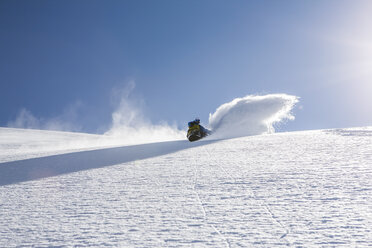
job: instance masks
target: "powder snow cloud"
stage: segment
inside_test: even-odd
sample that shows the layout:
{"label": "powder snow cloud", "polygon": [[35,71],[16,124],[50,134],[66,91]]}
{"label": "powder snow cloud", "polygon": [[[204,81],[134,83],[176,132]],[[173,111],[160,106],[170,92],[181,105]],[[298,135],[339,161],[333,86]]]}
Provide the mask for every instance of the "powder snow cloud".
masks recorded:
{"label": "powder snow cloud", "polygon": [[276,132],[273,125],[287,119],[291,120],[295,119],[291,112],[294,106],[298,101],[298,97],[285,94],[270,94],[261,96],[255,95],[250,95],[240,98],[235,99],[218,107],[214,113],[209,116],[209,126],[214,132],[214,138],[232,138],[236,137]]}
{"label": "powder snow cloud", "polygon": [[118,140],[122,140],[125,144],[143,143],[147,143],[164,141],[185,139],[185,131],[177,129],[176,125],[170,125],[165,122],[157,124],[153,124],[150,120],[146,118],[143,112],[144,100],[140,97],[133,97],[132,93],[135,87],[135,82],[131,82],[121,89],[114,89],[113,96],[116,100],[117,107],[112,114],[112,121],[111,128],[104,134]]}
{"label": "powder snow cloud", "polygon": [[[235,99],[218,107],[214,113],[210,115],[208,128],[213,131],[212,139],[221,139],[263,134],[275,132],[274,125],[285,120],[293,120],[292,110],[299,98],[296,96],[284,94],[271,94],[267,95],[248,95],[244,97]],[[112,113],[112,118],[110,127],[105,131],[100,140],[100,144],[111,145],[123,145],[147,143],[186,139],[186,130],[182,130],[178,129],[176,124],[170,125],[165,122],[154,123],[146,117],[144,111],[145,101],[143,97],[134,94],[135,82],[133,81],[128,83],[123,87],[117,88],[112,90],[112,102],[115,107]],[[78,115],[82,103],[76,102],[65,109],[63,113],[52,118],[37,118],[28,109],[22,109],[15,120],[8,123],[8,127],[41,129],[67,131],[79,131],[83,128],[77,123]]]}

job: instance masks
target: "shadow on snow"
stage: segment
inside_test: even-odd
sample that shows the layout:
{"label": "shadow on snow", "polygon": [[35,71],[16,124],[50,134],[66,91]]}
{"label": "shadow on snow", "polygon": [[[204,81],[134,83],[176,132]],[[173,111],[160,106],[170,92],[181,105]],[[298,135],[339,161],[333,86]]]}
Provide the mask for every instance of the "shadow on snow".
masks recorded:
{"label": "shadow on snow", "polygon": [[55,176],[63,174],[98,168],[154,157],[164,155],[186,149],[212,143],[213,141],[200,141],[192,143],[183,141],[174,141],[146,144],[119,147],[77,152],[29,159],[23,160],[0,163],[0,186]]}

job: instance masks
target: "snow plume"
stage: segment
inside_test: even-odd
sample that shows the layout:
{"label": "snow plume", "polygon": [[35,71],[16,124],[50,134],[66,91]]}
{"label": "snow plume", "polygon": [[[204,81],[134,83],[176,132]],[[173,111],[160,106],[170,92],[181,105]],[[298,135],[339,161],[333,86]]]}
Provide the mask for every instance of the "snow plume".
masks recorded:
{"label": "snow plume", "polygon": [[286,119],[293,120],[294,116],[291,114],[291,110],[298,101],[298,97],[284,94],[272,94],[261,96],[249,95],[242,98],[237,98],[230,102],[222,105],[209,117],[209,126],[215,133],[212,137],[219,138],[229,138],[268,133],[271,133],[275,131],[273,125]]}
{"label": "snow plume", "polygon": [[166,123],[154,124],[144,116],[143,111],[144,101],[139,97],[132,97],[132,93],[136,83],[131,82],[123,89],[117,89],[113,91],[114,97],[118,102],[118,106],[112,115],[112,127],[104,134],[115,139],[119,142],[125,144],[145,143],[174,140],[185,139],[185,131],[178,130],[176,126],[171,126]]}
{"label": "snow plume", "polygon": [[81,131],[81,127],[77,122],[79,114],[80,108],[82,107],[82,103],[79,101],[74,102],[76,103],[71,104],[65,108],[61,114],[50,118],[39,118],[33,115],[31,111],[27,110],[26,108],[22,108],[19,112],[15,120],[8,122],[7,126],[14,128],[39,129],[47,130],[64,131]]}

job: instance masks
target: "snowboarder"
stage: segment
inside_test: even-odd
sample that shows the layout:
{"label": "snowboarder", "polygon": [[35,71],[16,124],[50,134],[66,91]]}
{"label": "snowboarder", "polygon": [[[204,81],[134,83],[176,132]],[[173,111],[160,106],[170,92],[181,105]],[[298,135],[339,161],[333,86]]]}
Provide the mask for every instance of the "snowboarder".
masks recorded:
{"label": "snowboarder", "polygon": [[201,124],[200,126],[200,119],[196,118],[195,120],[188,123],[188,128],[187,137],[190,142],[198,140],[210,134],[210,131],[202,126]]}

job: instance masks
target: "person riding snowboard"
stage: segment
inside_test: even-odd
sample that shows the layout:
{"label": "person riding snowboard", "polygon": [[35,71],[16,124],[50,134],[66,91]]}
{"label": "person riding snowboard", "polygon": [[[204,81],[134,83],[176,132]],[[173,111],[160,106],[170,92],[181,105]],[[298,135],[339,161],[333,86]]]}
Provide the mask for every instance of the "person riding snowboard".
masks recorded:
{"label": "person riding snowboard", "polygon": [[202,126],[201,124],[200,126],[200,119],[197,118],[193,121],[188,122],[188,128],[187,137],[189,140],[190,141],[195,141],[200,139],[210,134],[210,131]]}

